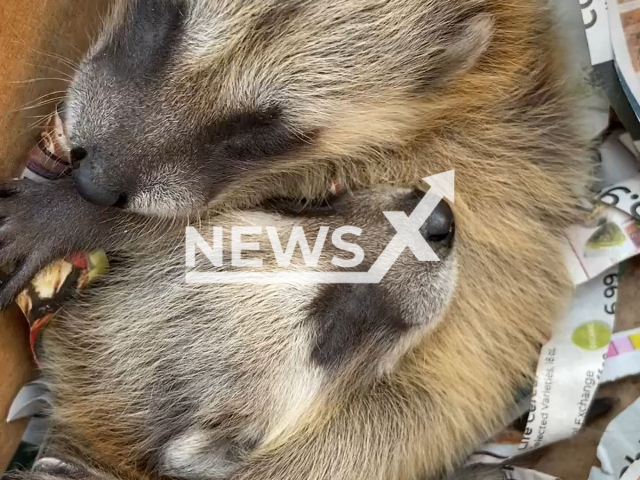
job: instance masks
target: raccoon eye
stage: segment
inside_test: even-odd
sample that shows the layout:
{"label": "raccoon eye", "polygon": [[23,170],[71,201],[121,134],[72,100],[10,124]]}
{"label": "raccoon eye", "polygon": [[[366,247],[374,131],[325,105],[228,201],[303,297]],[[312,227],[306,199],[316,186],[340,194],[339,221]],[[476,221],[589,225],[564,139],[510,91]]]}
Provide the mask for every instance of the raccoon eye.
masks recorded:
{"label": "raccoon eye", "polygon": [[207,134],[210,140],[222,146],[223,152],[228,158],[244,160],[257,159],[284,154],[294,149],[305,141],[305,139],[295,135],[287,125],[282,116],[281,111],[278,107],[271,107],[262,110],[242,111],[229,116],[217,122],[209,128]]}
{"label": "raccoon eye", "polygon": [[272,210],[284,215],[303,216],[326,216],[334,214],[339,210],[341,202],[346,195],[339,195],[331,194],[324,198],[316,200],[302,199],[294,199],[278,198],[270,199],[263,207],[269,210]]}
{"label": "raccoon eye", "polygon": [[306,216],[315,216],[330,215],[336,211],[340,197],[336,195],[331,195],[325,198],[317,200],[311,200],[304,198],[300,199],[278,198],[271,198],[263,207],[269,210],[273,210],[283,215]]}

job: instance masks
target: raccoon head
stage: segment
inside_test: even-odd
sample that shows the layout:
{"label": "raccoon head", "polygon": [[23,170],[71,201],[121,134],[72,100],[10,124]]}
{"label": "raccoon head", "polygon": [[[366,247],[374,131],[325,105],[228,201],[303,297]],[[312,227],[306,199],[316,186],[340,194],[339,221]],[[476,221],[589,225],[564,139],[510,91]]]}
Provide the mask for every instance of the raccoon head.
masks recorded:
{"label": "raccoon head", "polygon": [[[244,321],[258,335],[286,332],[281,340],[273,343],[247,338],[241,340],[242,359],[277,361],[289,344],[295,352],[309,351],[293,364],[307,363],[340,375],[357,370],[359,378],[367,379],[392,370],[406,351],[440,320],[452,296],[456,278],[456,264],[453,246],[455,233],[453,210],[441,197],[426,196],[422,190],[393,187],[375,187],[342,194],[315,203],[272,199],[257,210],[251,210],[212,220],[215,225],[251,225],[241,232],[249,237],[239,237],[234,227],[220,227],[221,263],[212,263],[203,251],[198,251],[191,267],[200,274],[219,272],[230,275],[272,275],[255,285],[224,281],[215,287],[215,324],[220,328],[225,322],[236,325],[239,317],[253,319]],[[415,221],[417,210],[429,205],[433,209],[426,220]],[[289,332],[289,328],[302,328],[307,334],[297,335]],[[390,220],[396,215],[407,220],[405,224]],[[286,390],[285,386],[273,382],[276,391]],[[248,248],[240,252],[234,249],[240,244]],[[266,351],[263,345],[271,345],[276,351]],[[233,306],[242,303],[242,312]],[[299,345],[306,338],[309,345]],[[223,340],[232,334],[223,333]]]}
{"label": "raccoon head", "polygon": [[[101,35],[77,71],[65,103],[64,116],[79,191],[87,200],[104,205],[117,205],[145,214],[171,215],[191,213],[213,203],[254,205],[262,198],[287,190],[310,196],[319,194],[315,186],[326,184],[327,177],[344,174],[345,158],[367,162],[374,156],[385,158],[417,135],[425,126],[425,107],[433,93],[449,88],[450,82],[474,66],[487,47],[492,33],[491,17],[478,0],[431,2],[372,0],[117,0]],[[422,176],[437,172],[418,172]]]}
{"label": "raccoon head", "polygon": [[[161,389],[167,378],[192,378],[183,395],[191,402],[198,399],[193,411],[206,411],[214,420],[200,424],[189,415],[172,415],[165,426],[171,437],[157,466],[166,476],[182,478],[227,478],[247,455],[306,427],[327,405],[344,404],[351,395],[357,395],[392,377],[407,354],[433,330],[443,318],[456,289],[456,265],[453,212],[448,204],[416,190],[392,187],[377,187],[340,195],[323,202],[302,204],[284,200],[269,202],[263,209],[232,213],[233,220],[223,214],[223,267],[210,264],[201,252],[195,266],[199,272],[247,273],[246,268],[229,266],[232,262],[230,225],[251,225],[252,233],[245,232],[246,251],[234,259],[259,260],[248,272],[288,275],[285,283],[238,284],[226,282],[203,286],[184,304],[197,304],[196,295],[206,296],[206,323],[196,327],[204,340],[196,342],[185,334],[181,339],[158,342],[167,351],[154,353],[167,362],[167,369],[149,375],[154,389]],[[429,261],[419,259],[414,248],[392,247],[409,233],[386,219],[392,214],[412,216],[423,200],[435,208],[425,223],[414,222],[411,230],[417,243],[428,246],[436,256]],[[274,252],[289,250],[296,227],[305,238],[284,266]],[[375,277],[376,265],[391,252],[392,257],[381,277]],[[359,283],[343,274],[367,274],[375,274]],[[281,247],[273,248],[273,235],[264,231],[274,227]],[[195,382],[194,371],[206,372]],[[301,279],[310,273],[320,280]],[[163,329],[154,329],[157,335],[164,336]]]}
{"label": "raccoon head", "polygon": [[[203,219],[197,229],[210,248],[197,248],[186,274],[270,273],[267,281],[198,283],[185,287],[184,237],[164,235],[151,245],[146,241],[117,259],[101,282],[65,306],[65,316],[46,329],[43,338],[43,366],[56,386],[56,419],[84,438],[71,442],[110,465],[160,473],[162,478],[199,479],[229,479],[244,462],[308,429],[317,430],[330,414],[393,379],[418,343],[429,342],[429,334],[442,323],[456,289],[456,242],[452,209],[437,196],[407,188],[384,186],[344,193],[321,202],[271,201],[257,209],[226,211]],[[403,233],[438,256],[423,262],[412,248],[390,248]],[[389,250],[393,255],[381,277],[374,267]],[[350,273],[358,275],[376,273],[361,284],[343,276]],[[389,218],[416,218],[416,212],[424,213],[408,227]],[[325,274],[342,276],[339,283],[323,283]],[[300,275],[321,275],[321,280],[301,281]],[[221,260],[208,258],[217,250]],[[286,282],[271,280],[287,274]],[[73,464],[78,462],[47,450]]]}

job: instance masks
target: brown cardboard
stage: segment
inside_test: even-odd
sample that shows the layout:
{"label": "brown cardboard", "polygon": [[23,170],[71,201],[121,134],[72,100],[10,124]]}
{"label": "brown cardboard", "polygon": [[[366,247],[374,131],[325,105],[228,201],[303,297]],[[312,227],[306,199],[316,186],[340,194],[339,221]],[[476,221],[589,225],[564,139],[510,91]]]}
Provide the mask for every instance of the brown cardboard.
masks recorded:
{"label": "brown cardboard", "polygon": [[[89,44],[91,32],[98,32],[100,18],[109,0],[9,0],[0,2],[0,106],[0,131],[5,139],[0,143],[0,174],[15,173],[25,152],[36,138],[37,129],[27,129],[36,119],[32,117],[49,113],[51,105],[19,112],[26,104],[48,93],[64,90],[67,84],[66,80],[72,71],[65,61],[57,59],[57,55],[76,63]],[[33,81],[44,78],[57,78],[61,80]]]}
{"label": "brown cardboard", "polygon": [[[110,0],[2,0],[0,6],[0,96],[0,178],[6,178],[20,171],[27,151],[37,139],[38,129],[27,129],[37,119],[28,117],[50,113],[53,103],[34,109],[19,111],[27,104],[48,93],[65,90],[67,82],[63,80],[32,80],[39,78],[67,78],[72,71],[67,62],[55,58],[59,55],[76,63],[88,45],[90,35],[98,31],[101,16]],[[29,354],[24,320],[14,308],[0,317],[0,472],[4,471],[15,451],[25,426],[23,422],[8,425],[4,422],[11,400],[22,384],[32,376],[33,372]]]}
{"label": "brown cardboard", "polygon": [[28,334],[25,322],[16,307],[0,316],[0,377],[1,381],[0,386],[0,472],[5,470],[18,445],[23,431],[26,426],[26,422],[15,422],[7,425],[5,422],[11,402],[22,385],[29,380],[32,375],[32,363],[29,349],[27,348]]}

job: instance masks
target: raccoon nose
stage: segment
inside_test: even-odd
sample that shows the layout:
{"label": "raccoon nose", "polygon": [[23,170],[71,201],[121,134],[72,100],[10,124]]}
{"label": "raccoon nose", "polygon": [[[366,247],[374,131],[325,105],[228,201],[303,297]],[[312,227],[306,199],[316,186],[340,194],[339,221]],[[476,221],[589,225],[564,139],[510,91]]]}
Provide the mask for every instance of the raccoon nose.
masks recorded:
{"label": "raccoon nose", "polygon": [[448,246],[452,245],[453,239],[455,234],[454,215],[452,209],[445,201],[441,201],[433,211],[427,220],[421,228],[422,235],[430,242],[444,244]]}
{"label": "raccoon nose", "polygon": [[125,196],[122,192],[112,191],[100,186],[93,181],[89,164],[85,162],[81,164],[73,170],[73,176],[76,188],[79,194],[86,200],[96,205],[108,207],[113,206],[123,203],[122,200]]}
{"label": "raccoon nose", "polygon": [[69,153],[72,164],[76,164],[78,162],[82,160],[86,157],[88,153],[84,148],[80,147],[75,147],[71,149]]}

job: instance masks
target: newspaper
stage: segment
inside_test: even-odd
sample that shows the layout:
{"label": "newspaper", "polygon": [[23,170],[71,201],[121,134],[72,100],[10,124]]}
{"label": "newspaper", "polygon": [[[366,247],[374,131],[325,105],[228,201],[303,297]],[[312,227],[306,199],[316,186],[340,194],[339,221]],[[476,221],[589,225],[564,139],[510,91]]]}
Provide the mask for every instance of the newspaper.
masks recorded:
{"label": "newspaper", "polygon": [[627,214],[615,208],[598,206],[593,213],[594,217],[591,224],[575,225],[567,229],[564,250],[567,267],[574,284],[579,285],[595,278],[603,272],[627,259],[640,253],[640,224]]}
{"label": "newspaper", "polygon": [[529,417],[519,450],[526,451],[541,447],[576,434],[581,428],[597,389],[612,334],[618,285],[617,266],[604,272],[595,279],[578,287],[568,314],[554,326],[551,340],[542,349],[532,396]]}
{"label": "newspaper", "polygon": [[607,205],[613,206],[629,215],[636,221],[640,221],[640,175],[636,177],[624,180],[602,191],[598,197],[599,201]]}
{"label": "newspaper", "polygon": [[480,448],[469,458],[468,463],[501,463],[524,452],[570,437],[580,430],[598,384],[640,373],[640,335],[635,331],[622,332],[611,336],[617,292],[617,265],[627,259],[640,253],[640,222],[636,219],[640,194],[640,166],[636,161],[633,144],[627,150],[620,141],[621,132],[616,132],[599,148],[605,188],[601,190],[589,216],[581,225],[574,225],[566,230],[565,261],[576,288],[573,304],[566,315],[555,325],[551,339],[542,349],[537,372],[535,387],[530,400],[530,410],[524,436],[520,430],[510,427],[501,432]]}
{"label": "newspaper", "polygon": [[[598,138],[608,128],[610,119],[610,108],[608,99],[604,92],[592,79],[592,64],[604,62],[613,58],[610,42],[601,42],[602,38],[610,39],[605,0],[595,0],[581,4],[575,0],[552,0],[553,10],[558,24],[563,27],[557,31],[562,44],[566,46],[566,51],[571,53],[571,62],[567,64],[569,71],[570,79],[575,82],[581,93],[579,102],[580,114],[579,118],[580,126],[588,138]],[[607,55],[607,45],[609,50]]]}
{"label": "newspaper", "polygon": [[640,163],[638,157],[640,155],[637,151],[630,135],[623,130],[615,130],[605,138],[603,142],[598,148],[598,156],[600,161],[599,172],[601,179],[600,190],[617,184],[640,175]]}
{"label": "newspaper", "polygon": [[583,22],[589,48],[591,64],[596,65],[613,60],[613,48],[612,48],[606,0],[594,0],[590,1],[583,1],[577,2],[581,10]]}
{"label": "newspaper", "polygon": [[636,160],[640,160],[640,153],[637,148],[635,144],[631,135],[627,132],[623,132],[618,136],[618,140],[622,145],[626,147],[629,152],[634,156]]}
{"label": "newspaper", "polygon": [[608,383],[628,376],[640,374],[640,328],[630,330],[621,332],[614,334],[608,348],[607,355],[602,375],[600,379],[601,383]]}
{"label": "newspaper", "polygon": [[[587,43],[590,61],[587,84],[597,85],[605,95],[611,107],[620,121],[628,132],[633,142],[640,146],[640,123],[631,102],[633,98],[618,66],[618,60],[614,55],[614,45],[610,23],[608,7],[614,0],[556,0],[555,3],[565,9],[574,8],[581,12],[583,28],[583,34]],[[568,17],[564,16],[559,23],[562,32],[572,27],[571,23],[566,21]],[[571,54],[572,63],[578,62],[581,58],[575,59],[576,46],[570,44],[568,50]],[[595,132],[600,126],[600,122],[596,122],[591,128]],[[609,111],[609,104],[605,107]],[[618,50],[622,47],[618,44]]]}
{"label": "newspaper", "polygon": [[[640,254],[640,175],[638,171],[640,167],[632,153],[622,147],[622,143],[615,144],[612,140],[604,143],[600,150],[602,173],[605,183],[612,181],[618,182],[604,188],[599,194],[591,212],[582,224],[574,225],[566,230],[566,241],[564,248],[566,264],[571,277],[576,286],[593,279],[609,268],[633,256]],[[636,173],[631,179],[627,176]]]}
{"label": "newspaper", "polygon": [[589,480],[637,480],[640,476],[640,398],[627,408],[608,425],[601,439],[597,449],[597,455],[601,468],[593,467],[590,473]]}
{"label": "newspaper", "polygon": [[609,16],[609,25],[615,61],[622,86],[637,117],[640,118],[640,106],[637,101],[640,97],[640,0],[609,0],[607,4]]}
{"label": "newspaper", "polygon": [[[603,384],[615,381],[631,376],[640,375],[640,328],[614,333],[607,349],[606,357],[599,383]],[[520,448],[523,438],[522,430],[510,425],[473,453],[467,460],[467,465],[478,464],[501,464],[523,453]],[[593,477],[589,480],[613,480],[609,478]],[[522,402],[522,405],[530,405],[530,397]],[[524,413],[525,409],[519,411]]]}
{"label": "newspaper", "polygon": [[591,281],[578,286],[571,306],[568,312],[554,327],[551,339],[542,349],[536,375],[536,380],[529,403],[529,413],[524,433],[513,427],[508,427],[474,452],[467,463],[502,463],[520,454],[572,436],[578,433],[583,425],[599,384],[640,373],[640,362],[634,360],[640,359],[640,329],[612,334],[618,283],[617,267],[612,267]]}
{"label": "newspaper", "polygon": [[44,379],[37,379],[23,386],[16,396],[9,410],[6,421],[10,422],[38,415],[48,408],[52,406],[52,401],[51,394]]}
{"label": "newspaper", "polygon": [[39,446],[43,445],[48,433],[50,425],[50,421],[45,413],[51,409],[53,402],[52,395],[44,379],[37,379],[23,386],[14,399],[8,413],[6,420],[8,422],[16,421],[21,419],[28,418],[29,422],[22,436],[22,441],[29,444]]}
{"label": "newspaper", "polygon": [[640,460],[636,460],[625,472],[620,478],[620,480],[637,480],[640,476]]}

